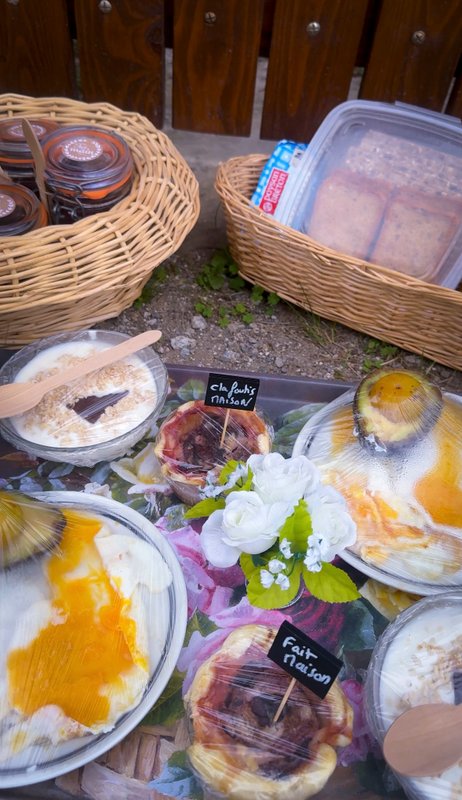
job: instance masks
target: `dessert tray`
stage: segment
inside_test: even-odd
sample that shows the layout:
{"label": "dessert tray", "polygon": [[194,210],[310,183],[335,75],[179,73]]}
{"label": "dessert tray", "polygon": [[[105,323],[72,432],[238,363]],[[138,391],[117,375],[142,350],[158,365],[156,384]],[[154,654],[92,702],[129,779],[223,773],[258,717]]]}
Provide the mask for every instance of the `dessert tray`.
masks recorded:
{"label": "dessert tray", "polygon": [[[286,620],[296,626],[327,650],[340,656],[344,665],[328,707],[315,710],[322,744],[321,765],[331,764],[324,777],[308,762],[301,789],[291,789],[291,797],[344,798],[405,798],[397,779],[387,767],[366,723],[364,678],[374,647],[394,616],[419,598],[375,582],[349,564],[343,565],[360,587],[361,597],[351,603],[322,603],[304,589],[294,602],[284,609],[267,610],[250,605],[240,567],[218,569],[208,564],[199,546],[201,522],[185,519],[186,506],[172,490],[171,482],[155,468],[154,435],[151,429],[125,457],[86,466],[52,462],[15,450],[9,442],[0,442],[0,489],[30,494],[44,493],[56,503],[86,504],[99,510],[123,509],[127,520],[142,518],[146,526],[144,534],[160,550],[174,573],[174,593],[178,606],[171,635],[171,658],[176,666],[156,678],[139,705],[121,719],[107,739],[94,744],[94,750],[66,764],[66,769],[2,783],[0,797],[32,796],[45,799],[137,797],[153,800],[168,798],[200,800],[251,795],[248,773],[236,785],[213,781],[217,765],[201,752],[200,731],[204,722],[201,696],[218,685],[214,677],[229,656],[229,674],[237,675],[248,652],[260,673],[258,646]],[[312,417],[350,388],[342,383],[262,376],[257,405],[274,430],[272,450],[289,457],[302,430]],[[182,405],[203,399],[209,372],[200,368],[168,367],[170,393],[157,421],[158,427]],[[297,727],[289,716],[279,729],[268,721],[269,753],[278,752],[297,753]],[[286,797],[281,790],[281,768],[271,771],[271,781],[261,780],[255,798]],[[184,642],[182,624],[182,586],[176,565],[180,564],[187,590],[187,621]],[[239,724],[239,712],[226,712],[230,737],[235,738]],[[255,716],[263,714],[258,702],[251,705]],[[298,720],[296,694],[290,712]],[[220,726],[217,741],[220,748],[223,734]],[[235,688],[230,697],[236,702]]]}

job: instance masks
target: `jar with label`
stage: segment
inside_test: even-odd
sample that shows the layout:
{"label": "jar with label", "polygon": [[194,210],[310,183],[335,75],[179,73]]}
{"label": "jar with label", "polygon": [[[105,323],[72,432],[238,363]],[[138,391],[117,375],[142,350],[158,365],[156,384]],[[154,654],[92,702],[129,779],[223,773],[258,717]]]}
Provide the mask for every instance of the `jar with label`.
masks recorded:
{"label": "jar with label", "polygon": [[53,221],[58,224],[63,223],[70,223],[93,214],[109,210],[129,193],[132,185],[134,170],[133,162],[130,150],[123,138],[113,132],[91,126],[65,126],[45,137],[42,143],[45,160],[45,178],[48,192],[50,196]]}
{"label": "jar with label", "polygon": [[13,236],[23,234],[38,228],[46,226],[48,222],[46,210],[35,194],[25,187],[9,182],[0,182],[0,236]]}
{"label": "jar with label", "polygon": [[[33,156],[24,136],[22,125],[22,117],[13,117],[0,120],[0,166],[12,179],[33,191],[37,192],[35,177]],[[59,126],[57,122],[51,119],[31,119],[27,118],[40,143],[46,135],[56,130]]]}

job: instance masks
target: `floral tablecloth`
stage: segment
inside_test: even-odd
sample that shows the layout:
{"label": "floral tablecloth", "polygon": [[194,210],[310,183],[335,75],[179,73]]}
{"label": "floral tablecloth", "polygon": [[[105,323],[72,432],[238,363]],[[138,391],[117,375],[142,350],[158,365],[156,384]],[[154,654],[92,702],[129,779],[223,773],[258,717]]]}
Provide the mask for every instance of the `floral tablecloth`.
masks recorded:
{"label": "floral tablecloth", "polygon": [[[217,648],[234,628],[249,623],[277,625],[287,619],[342,659],[344,666],[340,676],[343,688],[354,710],[353,743],[339,752],[337,769],[327,785],[317,796],[320,800],[341,797],[345,800],[352,798],[403,797],[395,778],[385,766],[377,746],[368,734],[363,708],[363,681],[372,649],[388,621],[367,599],[345,604],[328,605],[310,596],[305,590],[295,604],[283,610],[267,611],[250,606],[245,593],[243,573],[240,568],[219,569],[208,566],[199,545],[200,523],[187,523],[183,516],[185,508],[174,495],[167,493],[154,468],[152,431],[126,458],[111,464],[102,462],[92,469],[40,461],[4,448],[0,458],[0,487],[30,492],[48,490],[74,490],[105,495],[132,507],[155,523],[175,550],[184,572],[188,595],[189,618],[184,646],[174,672],[162,696],[141,724],[121,743],[96,761],[53,781],[8,792],[0,792],[0,797],[22,796],[64,799],[70,795],[101,800],[162,800],[166,798],[202,800],[203,792],[188,765],[186,751],[189,741],[182,697],[199,665]],[[274,449],[289,456],[297,433],[322,402],[330,400],[344,388],[340,385],[272,379],[268,394],[261,390],[258,405],[271,416],[275,429]],[[179,403],[204,396],[207,372],[198,370],[188,380],[186,370],[170,368],[172,390],[161,416],[165,416]],[[392,593],[381,602],[389,603],[392,616],[394,599]],[[360,585],[365,579],[354,574]]]}

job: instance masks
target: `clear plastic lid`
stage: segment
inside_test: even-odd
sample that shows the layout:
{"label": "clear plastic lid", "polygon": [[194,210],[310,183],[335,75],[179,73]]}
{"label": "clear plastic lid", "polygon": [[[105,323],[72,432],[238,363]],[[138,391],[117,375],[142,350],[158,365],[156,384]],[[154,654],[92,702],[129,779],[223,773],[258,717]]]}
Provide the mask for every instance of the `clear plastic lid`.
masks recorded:
{"label": "clear plastic lid", "polygon": [[112,500],[65,491],[32,496],[0,490],[0,789],[48,779],[88,762],[112,746],[137,725],[161,693],[175,665],[183,640],[186,622],[186,594],[180,566],[164,538],[144,517]]}
{"label": "clear plastic lid", "polygon": [[[270,451],[273,431],[260,414],[255,411],[247,411],[208,406],[201,400],[194,400],[180,406],[162,423],[157,436],[155,451],[162,466],[162,472],[184,502],[192,504],[200,500],[200,490],[206,486],[208,473],[214,472],[215,476],[228,460],[246,461],[251,454],[265,454]],[[225,417],[227,417],[226,428],[224,432]]]}
{"label": "clear plastic lid", "polygon": [[260,625],[246,625],[234,630],[216,652],[200,666],[185,697],[186,706],[190,721],[192,743],[187,752],[194,772],[210,797],[231,798],[235,800],[305,800],[320,791],[334,771],[337,761],[336,748],[348,745],[352,738],[353,713],[337,680],[322,701],[300,682],[296,683],[277,721],[272,722],[292,678],[268,657],[267,653],[278,630]]}
{"label": "clear plastic lid", "polygon": [[[438,703],[459,704],[462,673],[462,591],[453,591],[434,597],[427,597],[400,614],[394,622],[387,628],[375,647],[369,666],[366,683],[366,713],[371,730],[381,744],[389,727],[398,716],[415,706]],[[407,778],[397,775],[408,797],[414,800],[460,800],[462,796],[462,759],[443,771],[441,775],[416,778]]]}
{"label": "clear plastic lid", "polygon": [[42,143],[46,164],[45,178],[51,191],[77,197],[81,200],[103,200],[108,194],[117,194],[118,190],[122,191],[132,179],[134,167],[130,150],[124,139],[116,133],[92,126],[65,126],[45,137]]}
{"label": "clear plastic lid", "polygon": [[402,272],[412,277],[454,288],[462,276],[462,126],[460,120],[441,114],[410,106],[360,100],[342,103],[326,117],[303,156],[290,196],[275,215],[278,220],[306,234],[321,244],[351,256]]}
{"label": "clear plastic lid", "polygon": [[[19,415],[0,420],[0,430],[4,438],[21,450],[51,460],[83,465],[90,465],[122,456],[146,434],[162,409],[168,389],[167,369],[153,348],[147,347],[138,352],[75,381],[54,389],[47,393],[35,407]],[[60,334],[26,346],[12,356],[0,370],[0,383],[37,381],[77,364],[90,355],[118,344],[128,338],[125,334],[109,331],[88,330],[69,334]]]}
{"label": "clear plastic lid", "polygon": [[23,234],[35,229],[43,227],[48,224],[47,212],[34,193],[25,187],[6,181],[0,181],[0,236],[14,236]]}
{"label": "clear plastic lid", "polygon": [[[24,136],[21,116],[0,120],[0,166],[15,178],[20,174],[28,174],[33,173],[34,162],[32,154]],[[24,118],[28,120],[38,140],[42,141],[45,136],[58,128],[58,123],[51,119],[35,119]]]}
{"label": "clear plastic lid", "polygon": [[344,551],[342,557],[366,574],[386,584],[420,595],[435,593],[462,585],[462,400],[457,396],[441,392],[425,375],[408,371],[382,369],[369,374],[355,390],[349,391],[314,415],[301,432],[295,444],[294,455],[306,454],[320,470],[323,482],[333,486],[343,495],[357,527],[357,541]]}

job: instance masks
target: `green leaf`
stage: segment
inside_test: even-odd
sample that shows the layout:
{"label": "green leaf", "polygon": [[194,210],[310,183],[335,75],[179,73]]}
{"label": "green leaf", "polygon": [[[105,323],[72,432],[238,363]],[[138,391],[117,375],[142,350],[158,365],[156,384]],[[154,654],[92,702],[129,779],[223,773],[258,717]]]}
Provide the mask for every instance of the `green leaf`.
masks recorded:
{"label": "green leaf", "polygon": [[182,696],[182,687],[185,675],[175,669],[165,689],[153,708],[148,713],[141,724],[146,725],[170,725],[180,718],[184,716],[184,706]]}
{"label": "green leaf", "polygon": [[177,391],[178,396],[183,402],[187,402],[191,400],[203,399],[205,396],[206,387],[203,381],[195,379],[190,379],[183,384]]}
{"label": "green leaf", "polygon": [[253,322],[254,320],[254,315],[248,312],[241,315],[243,316],[241,317],[242,321],[246,324],[249,324]]}
{"label": "green leaf", "polygon": [[303,577],[306,585],[311,594],[315,597],[326,602],[337,603],[349,602],[361,597],[354,583],[347,573],[329,563],[324,563],[320,572],[312,572],[303,567]]}
{"label": "green leaf", "polygon": [[184,643],[185,648],[187,646],[193,633],[198,632],[204,638],[217,629],[217,626],[203,613],[197,610],[196,610],[189,620],[187,625]]}
{"label": "green leaf", "polygon": [[245,286],[245,282],[240,276],[236,276],[231,278],[230,278],[228,282],[231,289],[236,291],[244,287]]}
{"label": "green leaf", "polygon": [[267,304],[270,306],[274,306],[280,302],[280,297],[274,292],[270,292],[267,297]]}
{"label": "green leaf", "polygon": [[372,650],[376,644],[377,638],[375,631],[373,616],[362,600],[358,600],[350,604],[346,609],[345,636],[345,649],[352,651]]}
{"label": "green leaf", "polygon": [[[296,596],[300,587],[301,565],[300,561],[295,563],[292,574],[288,576],[289,580],[289,588],[284,590],[274,582],[268,589],[264,587],[261,582],[261,570],[263,565],[255,565],[253,561],[255,557],[247,554],[242,554],[240,558],[240,564],[248,581],[247,588],[247,596],[251,604],[257,607],[265,609],[271,609],[282,608],[289,604]],[[265,552],[266,564],[270,558],[266,558],[274,548],[269,551]],[[276,549],[275,556],[278,551]]]}
{"label": "green leaf", "polygon": [[258,285],[254,285],[251,290],[251,297],[252,301],[256,303],[260,303],[262,300],[265,292],[264,288]]}
{"label": "green leaf", "polygon": [[218,497],[216,498],[207,498],[198,502],[187,511],[184,515],[184,519],[192,519],[210,516],[214,511],[219,510],[225,507],[225,499]]}
{"label": "green leaf", "polygon": [[229,256],[225,250],[219,250],[214,253],[209,262],[212,267],[216,267],[222,270],[227,266],[229,260]]}
{"label": "green leaf", "polygon": [[240,463],[244,463],[236,460],[228,460],[220,472],[218,478],[218,483],[223,486],[227,481],[229,477],[235,470]]}
{"label": "green leaf", "polygon": [[248,311],[247,310],[246,306],[242,303],[238,303],[234,305],[233,313],[236,315],[240,315],[244,314]]}
{"label": "green leaf", "polygon": [[305,500],[301,499],[292,514],[286,521],[279,532],[279,540],[286,538],[290,543],[293,554],[304,554],[307,549],[307,542],[308,538],[312,532],[312,527],[311,518]]}
{"label": "green leaf", "polygon": [[224,315],[219,317],[218,323],[219,327],[224,328],[228,327],[230,323],[230,319],[228,316]]}

